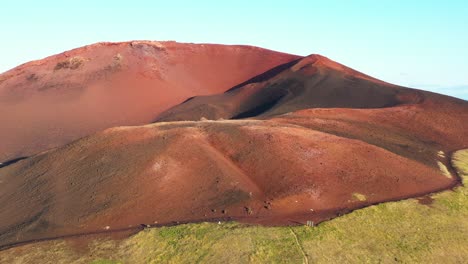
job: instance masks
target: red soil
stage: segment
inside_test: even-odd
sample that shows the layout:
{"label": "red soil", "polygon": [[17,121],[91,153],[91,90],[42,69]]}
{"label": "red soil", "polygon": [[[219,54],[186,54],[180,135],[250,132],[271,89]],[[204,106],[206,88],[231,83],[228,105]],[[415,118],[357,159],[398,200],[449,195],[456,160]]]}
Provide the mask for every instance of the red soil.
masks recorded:
{"label": "red soil", "polygon": [[19,157],[31,155],[63,144],[106,128],[122,125],[140,125],[150,122],[161,112],[195,95],[205,95],[223,92],[233,86],[276,66],[298,58],[298,56],[247,46],[228,46],[208,44],[187,44],[172,42],[159,42],[135,41],[123,43],[99,43],[69,51],[37,61],[27,63],[0,75],[0,122],[3,126],[0,130],[0,162]]}
{"label": "red soil", "polygon": [[[356,139],[341,137],[296,125],[288,117],[268,121],[256,120],[188,122],[164,123],[141,127],[112,128],[69,145],[16,163],[2,169],[2,193],[0,197],[1,223],[0,236],[3,245],[14,242],[105,230],[121,229],[142,224],[166,224],[228,217],[244,221],[268,224],[292,224],[309,220],[319,222],[355,208],[380,202],[421,195],[453,186],[457,179],[444,176],[435,165],[437,154],[433,153],[433,162],[431,166]],[[366,199],[361,202],[354,193],[365,195]]]}
{"label": "red soil", "polygon": [[[320,56],[314,55],[275,68],[234,87],[225,93],[192,99],[161,114],[158,120],[238,119],[234,120],[166,122],[143,126],[111,128],[67,145],[20,161],[0,169],[1,180],[0,193],[0,246],[39,239],[130,228],[146,225],[156,225],[222,219],[233,219],[247,222],[280,225],[304,223],[309,219],[316,223],[371,204],[420,196],[452,187],[459,181],[448,160],[452,151],[468,147],[468,103],[462,100],[384,83]],[[444,175],[440,169],[443,164],[451,175]]]}

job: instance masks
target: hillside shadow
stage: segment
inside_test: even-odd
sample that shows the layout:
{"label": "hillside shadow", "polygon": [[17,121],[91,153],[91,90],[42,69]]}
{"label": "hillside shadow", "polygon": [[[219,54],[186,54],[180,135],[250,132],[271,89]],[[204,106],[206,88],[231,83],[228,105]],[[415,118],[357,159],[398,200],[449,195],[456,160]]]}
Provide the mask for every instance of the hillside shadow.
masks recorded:
{"label": "hillside shadow", "polygon": [[248,84],[265,81],[271,78],[272,78],[285,70],[291,67],[304,58],[301,58],[282,64],[271,69],[246,81],[235,86],[231,88],[224,93],[227,93],[236,90]]}
{"label": "hillside shadow", "polygon": [[29,158],[27,157],[18,157],[20,158],[16,158],[0,163],[0,168],[2,168],[13,164],[24,159]]}

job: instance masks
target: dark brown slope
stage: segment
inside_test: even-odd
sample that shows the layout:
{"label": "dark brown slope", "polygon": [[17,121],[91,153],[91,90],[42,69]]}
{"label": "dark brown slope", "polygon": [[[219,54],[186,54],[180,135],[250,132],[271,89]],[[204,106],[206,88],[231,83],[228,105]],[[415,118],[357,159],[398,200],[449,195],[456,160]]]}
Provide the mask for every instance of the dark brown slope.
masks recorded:
{"label": "dark brown slope", "polygon": [[[234,119],[251,117],[264,118],[307,108],[378,108],[395,106],[403,104],[415,104],[423,102],[424,98],[435,96],[430,93],[402,87],[383,82],[358,72],[319,55],[313,55],[289,63],[287,67],[271,73],[267,78],[255,78],[241,86],[237,86],[222,94],[217,95],[196,97],[161,114],[156,121],[198,120],[202,117],[214,120],[221,118],[228,119]],[[445,98],[457,104],[463,104],[462,100]]]}
{"label": "dark brown slope", "polygon": [[69,51],[37,61],[24,64],[0,75],[0,139],[0,162],[19,157],[31,155],[47,149],[65,144],[76,139],[106,128],[122,125],[141,125],[152,121],[157,114],[193,96],[221,93],[233,86],[276,66],[298,58],[298,56],[247,46],[231,46],[207,44],[191,44],[167,42],[134,41],[122,43],[99,43]]}

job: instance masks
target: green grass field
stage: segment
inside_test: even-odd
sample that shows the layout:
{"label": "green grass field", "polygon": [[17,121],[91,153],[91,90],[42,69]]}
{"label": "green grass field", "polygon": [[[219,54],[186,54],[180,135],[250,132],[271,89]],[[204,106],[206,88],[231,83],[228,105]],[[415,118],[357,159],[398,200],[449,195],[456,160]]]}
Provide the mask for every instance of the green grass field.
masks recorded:
{"label": "green grass field", "polygon": [[[147,229],[129,238],[122,240],[96,240],[88,245],[86,252],[76,250],[66,241],[42,242],[0,252],[0,262],[7,263],[49,263],[217,263],[407,263],[468,263],[468,188],[461,186],[452,191],[447,191],[433,195],[434,202],[429,205],[422,205],[415,199],[385,203],[361,209],[314,227],[272,227],[248,226],[236,223],[211,223],[187,224],[178,226]],[[453,154],[453,164],[464,182],[468,182],[468,149]]]}

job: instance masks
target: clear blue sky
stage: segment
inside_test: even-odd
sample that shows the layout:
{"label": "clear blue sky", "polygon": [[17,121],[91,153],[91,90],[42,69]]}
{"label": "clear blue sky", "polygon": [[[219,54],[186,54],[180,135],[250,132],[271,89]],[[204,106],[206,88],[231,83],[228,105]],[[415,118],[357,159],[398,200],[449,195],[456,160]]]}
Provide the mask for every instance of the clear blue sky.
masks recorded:
{"label": "clear blue sky", "polygon": [[225,1],[149,1],[127,1],[83,0],[77,1],[29,0],[2,0],[0,7],[1,42],[0,55],[0,73],[20,64],[84,45],[102,41],[151,40],[175,40],[181,42],[193,42],[255,45],[275,50],[303,55],[318,53],[378,78],[397,84],[430,90],[468,99],[468,1],[395,0],[367,1],[306,1],[261,1],[247,0]]}

